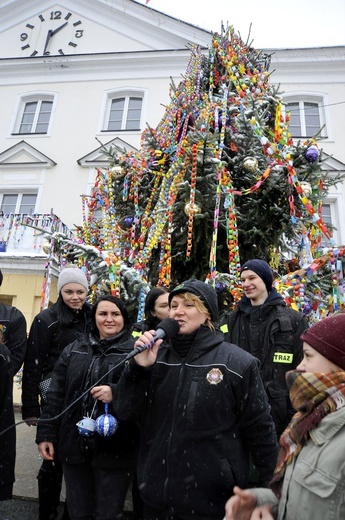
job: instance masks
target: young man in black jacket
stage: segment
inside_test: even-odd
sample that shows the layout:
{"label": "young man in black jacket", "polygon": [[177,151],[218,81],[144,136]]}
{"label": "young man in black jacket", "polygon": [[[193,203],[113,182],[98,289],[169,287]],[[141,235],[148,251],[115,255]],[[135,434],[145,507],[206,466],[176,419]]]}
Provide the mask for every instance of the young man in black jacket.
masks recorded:
{"label": "young man in black jacket", "polygon": [[241,269],[241,279],[244,295],[235,310],[227,315],[221,327],[227,341],[237,345],[260,360],[260,372],[271,408],[271,414],[274,421],[278,438],[289,423],[294,411],[290,402],[285,377],[287,371],[295,369],[303,357],[302,342],[299,337],[309,327],[302,313],[295,311],[287,306],[282,296],[272,287],[273,281],[273,274],[271,268],[264,260],[254,259],[246,262]]}

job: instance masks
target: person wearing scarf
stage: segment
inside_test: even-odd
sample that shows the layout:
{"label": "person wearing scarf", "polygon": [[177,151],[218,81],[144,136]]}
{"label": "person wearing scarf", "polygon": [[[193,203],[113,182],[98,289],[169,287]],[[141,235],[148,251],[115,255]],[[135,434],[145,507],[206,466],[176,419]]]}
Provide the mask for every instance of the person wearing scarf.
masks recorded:
{"label": "person wearing scarf", "polygon": [[218,320],[217,294],[211,285],[195,279],[190,279],[175,287],[169,295],[170,318],[179,323],[179,333],[167,341],[155,340],[155,330],[146,331],[135,343],[135,347],[148,347],[129,362],[118,383],[114,407],[116,415],[123,420],[136,418],[140,425],[140,442],[137,468],[139,488],[144,505],[144,520],[219,520],[223,518],[225,503],[234,486],[249,480],[249,455],[251,454],[259,472],[261,485],[267,485],[272,478],[277,448],[275,429],[259,370],[259,362],[255,357],[232,344],[225,342],[223,334],[213,326]]}
{"label": "person wearing scarf", "polygon": [[226,506],[226,520],[268,520],[274,518],[281,520],[343,520],[345,516],[345,313],[340,313],[324,319],[315,324],[302,335],[304,358],[295,371],[288,372],[286,378],[291,400],[296,412],[287,428],[280,437],[280,450],[273,478],[270,484],[271,490],[258,488],[250,490],[234,489],[234,496],[229,499]]}

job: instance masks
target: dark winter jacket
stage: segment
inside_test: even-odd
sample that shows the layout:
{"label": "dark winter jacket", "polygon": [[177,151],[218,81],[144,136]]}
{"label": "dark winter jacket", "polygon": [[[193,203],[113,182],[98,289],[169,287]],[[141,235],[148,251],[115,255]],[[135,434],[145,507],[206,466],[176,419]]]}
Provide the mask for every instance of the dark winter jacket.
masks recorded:
{"label": "dark winter jacket", "polygon": [[[0,432],[2,432],[7,428],[14,425],[13,394],[13,372],[11,356],[9,350],[4,344],[0,343]],[[15,457],[16,432],[14,426],[5,433],[0,436],[0,501],[12,498],[12,494],[14,479]]]}
{"label": "dark winter jacket", "polygon": [[260,372],[269,400],[272,415],[276,428],[278,438],[285,429],[294,413],[290,400],[285,378],[286,371],[295,369],[303,358],[303,343],[300,339],[301,334],[306,330],[308,326],[303,314],[288,307],[282,297],[273,288],[262,306],[252,306],[249,299],[244,296],[235,311],[229,314],[221,327],[227,341],[232,342],[261,360]]}
{"label": "dark winter jacket", "polygon": [[[24,362],[22,384],[22,415],[23,419],[40,416],[40,396],[39,385],[41,381],[50,377],[56,362],[65,347],[77,339],[78,335],[81,333],[91,332],[91,306],[86,302],[81,311],[74,311],[70,309],[60,301],[58,301],[50,307],[42,311],[35,317],[30,330],[28,341],[28,347]],[[62,305],[64,306],[65,324],[61,324],[60,310]]]}
{"label": "dark winter jacket", "polygon": [[275,466],[277,449],[274,425],[269,413],[269,407],[258,369],[258,362],[254,357],[235,346],[224,342],[221,332],[213,332],[205,326],[201,326],[185,358],[181,358],[171,344],[163,344],[158,353],[157,362],[150,368],[140,367],[134,360],[130,361],[119,382],[114,406],[118,416],[123,419],[134,417],[140,419],[140,446],[137,470],[139,486],[144,502],[152,507],[164,507],[175,511],[178,516],[184,519],[223,519],[226,500],[232,495],[234,485],[246,487],[248,480],[248,461],[250,452],[259,469],[263,485],[267,484]]}
{"label": "dark winter jacket", "polygon": [[154,330],[156,330],[157,327],[161,321],[160,319],[152,317],[149,318],[144,320],[140,322],[137,322],[132,325],[131,330],[132,337],[136,338],[141,336],[145,331]]}
{"label": "dark winter jacket", "polygon": [[12,376],[14,376],[20,369],[24,360],[27,347],[27,340],[26,321],[24,315],[16,307],[10,306],[0,302],[0,331],[2,331],[5,345],[9,349],[12,361]]}
{"label": "dark winter jacket", "polygon": [[[42,408],[42,413],[37,430],[36,442],[49,441],[57,445],[60,459],[63,463],[74,464],[82,463],[86,458],[104,469],[111,468],[134,468],[136,458],[138,442],[138,429],[132,422],[120,422],[118,431],[112,437],[102,437],[95,433],[92,437],[81,436],[76,425],[82,418],[88,416],[94,419],[105,413],[104,405],[100,400],[96,401],[87,390],[93,386],[107,384],[112,388],[113,397],[116,393],[116,384],[124,368],[123,361],[128,353],[133,350],[133,340],[125,329],[112,339],[100,340],[92,335],[84,335],[70,345],[66,347],[55,366],[47,396]],[[55,417],[77,400],[76,404],[72,406],[56,421],[44,422],[44,419]],[[111,402],[109,408],[109,413],[115,416]],[[97,383],[111,368],[115,369]],[[86,392],[85,397],[77,399]]]}

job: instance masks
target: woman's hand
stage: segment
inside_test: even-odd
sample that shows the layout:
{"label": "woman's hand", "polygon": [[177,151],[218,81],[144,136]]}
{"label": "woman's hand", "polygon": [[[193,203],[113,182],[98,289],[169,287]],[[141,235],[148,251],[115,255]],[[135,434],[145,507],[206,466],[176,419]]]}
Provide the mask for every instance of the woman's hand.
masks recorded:
{"label": "woman's hand", "polygon": [[40,443],[39,442],[38,449],[39,454],[43,459],[52,461],[54,458],[55,452],[53,443],[45,441]]}
{"label": "woman's hand", "polygon": [[38,422],[38,418],[36,417],[28,417],[30,418],[26,418],[25,421],[26,425],[31,426],[29,427],[33,426],[37,426]]}
{"label": "woman's hand", "polygon": [[225,518],[227,520],[251,520],[251,516],[256,506],[256,498],[253,493],[249,490],[243,490],[236,485],[233,490],[234,494],[231,498],[227,501],[225,509],[226,513]]}
{"label": "woman's hand", "polygon": [[274,520],[274,518],[271,513],[271,507],[267,504],[262,506],[258,507],[255,508],[250,520]]}
{"label": "woman's hand", "polygon": [[135,361],[139,366],[147,367],[153,365],[156,361],[158,350],[163,340],[162,339],[155,341],[155,337],[156,331],[152,330],[146,332],[137,339],[134,345],[134,348],[140,348],[144,346],[148,346],[142,353],[135,355]]}
{"label": "woman's hand", "polygon": [[99,386],[95,386],[95,387],[91,389],[91,394],[94,398],[99,400],[103,402],[104,403],[109,403],[113,400],[112,391],[111,387],[107,385],[103,385]]}

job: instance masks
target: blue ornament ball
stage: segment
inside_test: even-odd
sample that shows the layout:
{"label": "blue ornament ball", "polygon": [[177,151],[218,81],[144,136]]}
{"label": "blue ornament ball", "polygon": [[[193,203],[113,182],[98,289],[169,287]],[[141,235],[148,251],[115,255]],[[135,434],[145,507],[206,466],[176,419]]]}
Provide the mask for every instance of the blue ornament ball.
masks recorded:
{"label": "blue ornament ball", "polygon": [[131,227],[133,224],[134,220],[134,216],[127,216],[122,219],[122,228],[127,229],[131,228]]}
{"label": "blue ornament ball", "polygon": [[217,282],[215,285],[216,292],[219,293],[223,293],[225,289],[225,285],[221,282]]}
{"label": "blue ornament ball", "polygon": [[84,417],[82,420],[77,423],[78,430],[81,436],[90,436],[94,434],[95,430],[95,421],[92,419],[88,417]]}
{"label": "blue ornament ball", "polygon": [[305,158],[308,162],[312,163],[317,161],[320,155],[319,150],[317,147],[318,146],[309,146],[305,152]]}
{"label": "blue ornament ball", "polygon": [[102,436],[107,437],[111,436],[115,434],[118,428],[118,422],[116,418],[112,415],[108,413],[108,406],[106,403],[105,410],[106,413],[98,417],[95,422],[95,430],[98,434]]}

